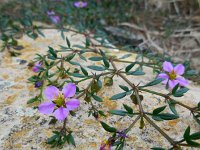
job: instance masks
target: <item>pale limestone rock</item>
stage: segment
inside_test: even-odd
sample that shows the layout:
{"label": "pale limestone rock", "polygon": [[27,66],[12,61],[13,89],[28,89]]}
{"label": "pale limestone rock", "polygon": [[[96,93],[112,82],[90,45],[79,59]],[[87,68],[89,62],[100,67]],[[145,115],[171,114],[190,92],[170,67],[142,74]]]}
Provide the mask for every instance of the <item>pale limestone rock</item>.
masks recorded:
{"label": "pale limestone rock", "polygon": [[[61,38],[60,33],[55,30],[44,30],[45,38],[41,37],[35,40],[35,41],[25,36],[20,40],[20,44],[26,47],[21,51],[22,55],[16,58],[11,58],[5,51],[0,59],[0,88],[0,114],[0,149],[4,150],[19,149],[32,149],[41,150],[50,149],[50,147],[45,144],[45,140],[52,135],[52,131],[61,127],[63,123],[59,122],[54,126],[48,125],[50,118],[39,113],[26,104],[27,100],[37,95],[38,91],[34,89],[33,85],[28,84],[27,78],[34,74],[25,66],[28,64],[22,64],[20,65],[18,60],[25,60],[29,61],[34,59],[36,53],[45,54],[50,46],[58,49],[60,45],[66,45],[65,41]],[[69,116],[68,119],[67,125],[73,132],[77,147],[75,148],[66,144],[64,149],[89,150],[95,150],[99,149],[102,140],[108,138],[110,134],[103,129],[98,121],[92,117],[88,117],[88,110],[89,106],[81,99],[81,105],[76,114],[76,116]],[[139,123],[138,121],[133,129],[129,133],[125,150],[134,150],[149,149],[154,146],[169,147],[169,143],[150,125],[147,122],[143,130],[139,130]],[[177,105],[177,110],[180,114],[180,118],[176,120],[170,121],[156,122],[164,131],[171,135],[172,138],[177,140],[181,138],[185,129],[190,125],[193,131],[199,131],[200,127],[194,121],[190,113],[185,109]],[[97,94],[103,97],[104,102],[102,104],[94,102],[101,110],[107,111],[113,109],[123,109],[123,102],[133,107],[134,111],[138,110],[137,106],[133,105],[128,96],[119,101],[110,101],[109,98],[116,93],[121,91],[117,84],[127,85],[118,77],[114,77],[114,85],[111,87],[105,87]],[[200,87],[191,82],[189,86],[190,90],[186,95],[178,100],[185,103],[190,106],[195,106],[199,101],[200,92]],[[143,104],[145,111],[152,111],[153,109],[164,105],[164,99],[160,97],[149,94],[143,92],[144,96]],[[113,116],[108,114],[106,118],[101,117],[100,119],[111,125],[116,127],[122,130],[130,124],[134,118],[125,117],[120,120],[121,117],[117,116]],[[152,80],[156,75],[152,73],[152,69],[144,67],[144,70],[147,74],[143,76],[128,76],[129,79],[136,84],[140,83],[144,84]],[[80,44],[86,41],[82,35],[75,35],[71,31],[65,34],[70,40],[72,45]],[[151,87],[151,89],[165,93],[167,92],[162,84],[155,87]],[[129,53],[123,52],[113,52],[110,54],[119,57]],[[83,61],[78,58],[74,59],[85,66],[93,64],[95,62],[88,62],[91,64],[87,64]],[[117,63],[117,67],[121,69],[125,68],[125,64]],[[135,60],[135,54],[134,54],[126,60]],[[81,84],[80,87],[85,87],[87,84]]]}

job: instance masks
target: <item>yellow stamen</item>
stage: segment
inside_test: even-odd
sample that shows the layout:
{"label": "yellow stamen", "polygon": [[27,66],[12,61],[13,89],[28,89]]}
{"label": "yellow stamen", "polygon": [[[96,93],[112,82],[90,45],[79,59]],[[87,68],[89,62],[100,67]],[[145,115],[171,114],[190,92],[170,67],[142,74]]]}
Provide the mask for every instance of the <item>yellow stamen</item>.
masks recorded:
{"label": "yellow stamen", "polygon": [[176,75],[177,76],[175,72],[174,73],[174,69],[170,74],[169,72],[169,79],[172,80],[176,79]]}
{"label": "yellow stamen", "polygon": [[62,107],[60,106],[65,106],[65,104],[64,95],[60,93],[59,92],[59,96],[55,98],[54,102],[57,106]]}

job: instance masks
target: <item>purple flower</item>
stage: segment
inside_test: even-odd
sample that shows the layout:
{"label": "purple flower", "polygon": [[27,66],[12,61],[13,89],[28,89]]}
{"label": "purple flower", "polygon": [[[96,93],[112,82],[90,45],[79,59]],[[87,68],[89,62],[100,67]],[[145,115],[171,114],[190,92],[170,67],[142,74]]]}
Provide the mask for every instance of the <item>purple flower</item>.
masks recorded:
{"label": "purple flower", "polygon": [[61,20],[59,16],[55,15],[56,16],[50,16],[51,21],[55,24],[59,24]]}
{"label": "purple flower", "polygon": [[160,73],[158,76],[158,78],[162,78],[165,80],[161,82],[164,84],[168,84],[170,88],[171,89],[173,89],[178,83],[180,86],[184,86],[188,85],[188,81],[183,77],[180,75],[183,75],[185,70],[185,67],[181,64],[179,64],[174,67],[173,66],[170,62],[165,61],[163,64],[163,71],[164,69],[165,73]]}
{"label": "purple flower", "polygon": [[121,138],[127,138],[129,137],[125,134],[127,133],[120,132],[120,134],[119,132],[117,136]]}
{"label": "purple flower", "polygon": [[39,72],[42,65],[42,63],[41,62],[37,62],[33,67],[32,70],[33,72],[38,73]]}
{"label": "purple flower", "polygon": [[42,87],[43,81],[39,81],[35,83],[35,88],[39,88],[41,85]]}
{"label": "purple flower", "polygon": [[64,87],[61,92],[57,87],[53,86],[49,86],[44,90],[44,94],[45,96],[49,101],[50,102],[45,102],[39,105],[39,112],[45,114],[49,114],[53,113],[58,120],[64,120],[68,115],[69,111],[76,109],[80,105],[80,101],[77,99],[72,98],[72,99],[69,100],[69,98],[73,97],[75,95],[76,91],[76,85],[72,83],[68,83],[68,84],[64,86]]}
{"label": "purple flower", "polygon": [[87,2],[79,1],[75,2],[74,1],[74,6],[78,8],[83,8],[87,6]]}
{"label": "purple flower", "polygon": [[53,23],[56,24],[60,23],[61,19],[60,20],[60,16],[56,15],[54,11],[52,9],[51,11],[47,11],[47,14]]}
{"label": "purple flower", "polygon": [[100,150],[111,150],[111,146],[112,148],[111,143],[109,140],[106,140],[102,142],[100,148]]}
{"label": "purple flower", "polygon": [[55,15],[55,13],[52,9],[51,11],[47,11],[47,14],[48,16]]}

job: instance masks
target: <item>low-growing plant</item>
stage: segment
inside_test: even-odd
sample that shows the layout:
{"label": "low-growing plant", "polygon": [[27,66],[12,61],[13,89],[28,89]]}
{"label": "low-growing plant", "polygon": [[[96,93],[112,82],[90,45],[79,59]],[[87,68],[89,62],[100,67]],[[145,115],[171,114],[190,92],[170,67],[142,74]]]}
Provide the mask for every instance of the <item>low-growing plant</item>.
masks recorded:
{"label": "low-growing plant", "polygon": [[[49,46],[47,54],[43,55],[37,54],[35,60],[29,63],[29,66],[35,74],[27,80],[41,92],[35,97],[27,101],[28,104],[33,104],[42,103],[35,107],[41,113],[47,115],[53,114],[49,122],[56,123],[59,119],[63,124],[61,130],[57,131],[53,131],[53,136],[48,138],[47,143],[53,147],[63,148],[66,142],[76,146],[73,132],[66,127],[67,123],[67,119],[69,115],[74,116],[83,101],[89,105],[88,116],[92,116],[102,127],[106,131],[110,133],[110,138],[101,142],[100,150],[104,150],[114,148],[117,150],[126,149],[126,141],[132,128],[137,128],[136,123],[139,122],[139,128],[142,130],[147,122],[156,129],[171,145],[168,149],[180,149],[183,147],[200,147],[200,144],[196,141],[200,139],[200,132],[190,133],[190,126],[186,128],[184,133],[178,133],[183,135],[182,139],[175,140],[156,124],[158,121],[173,120],[180,118],[180,114],[176,109],[177,105],[183,107],[189,111],[197,123],[200,124],[200,102],[194,107],[189,106],[176,99],[185,95],[189,89],[187,88],[188,82],[186,78],[195,75],[195,71],[191,70],[188,62],[181,64],[172,64],[171,58],[164,55],[158,55],[153,53],[148,49],[133,48],[128,45],[121,47],[121,49],[138,53],[136,60],[132,61],[124,60],[132,54],[127,54],[119,58],[115,56],[108,54],[105,49],[107,48],[112,49],[113,47],[108,45],[105,40],[109,38],[102,30],[102,25],[107,23],[112,25],[116,24],[120,21],[126,21],[130,19],[134,19],[133,12],[138,12],[135,10],[142,8],[143,2],[138,0],[133,3],[131,0],[124,2],[122,7],[122,3],[110,0],[97,0],[93,3],[90,1],[54,0],[48,2],[41,0],[31,0],[26,7],[27,1],[21,0],[1,8],[1,10],[5,10],[4,14],[0,16],[0,29],[2,44],[1,50],[8,50],[12,56],[16,56],[20,54],[17,50],[23,49],[23,46],[18,45],[18,38],[25,34],[29,37],[35,39],[39,36],[46,37],[42,32],[43,29],[59,29],[62,39],[66,40],[66,45],[60,45],[59,50]],[[107,112],[101,109],[96,103],[101,103],[105,100],[98,94],[103,86],[115,86],[118,84],[122,92],[116,94],[110,97],[110,101],[118,101],[127,96],[132,105],[128,102],[123,104],[123,110],[114,109]],[[129,126],[125,126],[119,129],[110,125],[103,120],[99,120],[100,116],[104,117],[107,113],[123,117],[128,116],[132,122]],[[143,107],[147,100],[143,97],[144,93],[148,93],[162,97],[164,105],[148,112]],[[151,81],[142,85],[129,80],[128,76],[141,76],[145,75],[144,66],[152,68],[155,78]],[[64,33],[71,31],[77,34],[82,34],[85,38],[85,45],[72,45],[70,41]],[[152,86],[156,86],[163,83],[166,88],[167,94],[157,91],[151,89]],[[15,12],[8,14],[5,8],[9,7],[8,11],[12,10],[13,5],[17,5],[22,8]],[[121,78],[123,81],[123,85],[115,82],[114,78]],[[126,68],[118,68],[116,64],[121,62]],[[90,62],[101,62],[101,65],[90,65]],[[151,149],[158,150],[167,149],[155,146]],[[77,59],[85,61],[86,66],[76,61]],[[35,23],[35,21],[44,22],[52,25],[41,24]],[[164,111],[168,107],[172,112],[165,113]],[[73,25],[73,29],[65,26]],[[85,88],[81,88],[80,84],[84,84]],[[86,55],[93,53],[92,57]],[[134,110],[136,105],[139,110]]]}
{"label": "low-growing plant", "polygon": [[[79,45],[72,45],[67,37],[66,40],[66,46],[60,46],[60,49],[56,50],[50,46],[47,54],[43,55],[37,54],[36,60],[32,70],[37,73],[37,74],[28,79],[32,83],[40,90],[40,94],[34,98],[28,101],[28,104],[33,103],[37,101],[42,102],[38,107],[39,111],[44,114],[49,114],[53,113],[55,116],[54,120],[63,120],[63,128],[59,131],[53,131],[54,135],[47,140],[47,143],[54,147],[63,147],[66,142],[75,146],[75,142],[73,136],[73,132],[66,129],[67,115],[74,115],[74,109],[81,107],[80,101],[84,101],[89,105],[88,116],[92,115],[102,126],[107,132],[110,132],[110,136],[106,141],[102,141],[100,149],[103,150],[113,147],[118,150],[125,147],[126,139],[129,138],[129,132],[132,128],[136,128],[135,125],[139,120],[139,128],[142,130],[147,122],[153,126],[171,145],[170,149],[179,149],[185,146],[196,147],[200,146],[196,140],[200,139],[200,132],[190,133],[190,125],[185,131],[181,140],[176,141],[172,138],[162,129],[156,124],[157,121],[174,120],[181,117],[178,111],[176,111],[176,106],[179,105],[187,109],[191,114],[198,124],[200,124],[200,103],[196,104],[196,107],[191,107],[177,100],[176,99],[185,95],[189,89],[187,88],[188,82],[184,77],[185,72],[185,68],[183,64],[174,65],[167,61],[163,61],[162,68],[159,64],[155,64],[150,58],[149,62],[143,59],[132,61],[123,60],[131,55],[127,54],[120,58],[108,54],[104,49],[105,44],[98,45],[93,42],[94,40],[92,35],[84,32],[75,32],[84,35],[86,39],[85,46]],[[112,86],[115,82],[114,77],[122,78],[126,86],[118,84],[122,91],[110,97],[110,101],[119,101],[123,98],[129,96],[132,103],[132,105],[123,104],[124,110],[109,110],[108,113],[122,117],[129,116],[132,123],[127,127],[123,127],[123,130],[118,129],[108,124],[104,121],[97,119],[101,116],[105,116],[107,112],[105,112],[98,107],[94,102],[102,103],[104,100],[98,93],[102,86]],[[143,95],[145,93],[152,93],[150,94],[161,96],[166,104],[153,110],[150,112],[146,112],[143,106],[146,100]],[[127,76],[140,76],[145,75],[143,68],[144,66],[152,68],[155,74],[157,74],[153,80],[143,85],[137,85],[132,81],[127,78]],[[156,86],[161,83],[165,84],[168,93],[166,94],[159,91],[155,91],[148,87]],[[116,64],[118,61],[127,65],[124,69],[118,68]],[[101,62],[101,65],[90,65],[90,61],[97,62]],[[86,66],[76,61],[76,58],[83,60],[87,66]],[[167,107],[170,107],[171,112],[165,113],[163,112]],[[87,84],[84,89],[79,87],[81,83]],[[92,53],[96,56],[88,57],[87,53]],[[133,109],[133,105],[134,105],[138,106],[138,111]],[[166,149],[159,147],[154,147],[151,149]],[[51,102],[43,102],[47,98]],[[45,97],[43,99],[43,92]]]}

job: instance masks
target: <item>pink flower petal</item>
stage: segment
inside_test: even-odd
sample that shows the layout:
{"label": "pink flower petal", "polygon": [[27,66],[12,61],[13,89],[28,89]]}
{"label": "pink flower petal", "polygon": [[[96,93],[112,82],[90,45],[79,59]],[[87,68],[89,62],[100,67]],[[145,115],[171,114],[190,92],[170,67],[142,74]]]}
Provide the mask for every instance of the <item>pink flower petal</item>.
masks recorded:
{"label": "pink flower petal", "polygon": [[47,11],[47,15],[51,16],[49,15],[55,15],[55,13],[52,9],[51,11]]}
{"label": "pink flower petal", "polygon": [[41,68],[42,64],[38,62],[33,66],[32,70],[33,72],[38,73],[40,70],[40,66]]}
{"label": "pink flower petal", "polygon": [[54,100],[56,96],[57,98],[59,94],[59,89],[57,87],[53,86],[49,86],[44,90],[44,94],[45,96],[48,100]]}
{"label": "pink flower petal", "polygon": [[68,83],[67,86],[66,84],[62,90],[63,93],[65,98],[69,97],[67,98],[72,97],[75,95],[76,91],[76,85],[72,83]]}
{"label": "pink flower petal", "polygon": [[157,78],[169,79],[169,76],[168,75],[164,73],[160,73]]}
{"label": "pink flower petal", "polygon": [[181,64],[179,64],[174,67],[174,72],[179,75],[183,75],[184,71],[185,71],[185,67]]}
{"label": "pink flower petal", "polygon": [[102,143],[100,147],[100,150],[106,150],[106,144]]}
{"label": "pink flower petal", "polygon": [[50,102],[47,102],[43,103],[38,106],[39,108],[39,112],[43,114],[51,114],[53,112],[54,108],[56,105],[54,103]]}
{"label": "pink flower petal", "polygon": [[172,72],[173,71],[173,67],[171,63],[166,61],[163,63],[163,70],[167,72]]}
{"label": "pink flower petal", "polygon": [[57,109],[54,113],[54,114],[57,119],[62,121],[63,120],[68,116],[69,110],[65,108],[61,107]]}
{"label": "pink flower petal", "polygon": [[176,79],[180,85],[181,86],[187,86],[188,84],[188,80],[186,80],[186,79],[182,77],[180,77],[176,78]]}
{"label": "pink flower petal", "polygon": [[172,89],[178,84],[178,81],[176,80],[169,80],[168,84],[169,82],[169,88]]}
{"label": "pink flower petal", "polygon": [[163,84],[167,84],[167,83],[169,79],[164,79],[166,80],[162,81]]}
{"label": "pink flower petal", "polygon": [[56,16],[50,16],[51,21],[55,24],[59,24],[61,20],[59,16],[55,15]]}
{"label": "pink flower petal", "polygon": [[78,99],[72,99],[66,102],[66,106],[68,110],[73,110],[77,108],[78,106],[79,108],[80,102]]}
{"label": "pink flower petal", "polygon": [[160,73],[157,77],[158,78],[166,79],[162,81],[163,84],[167,84],[168,80],[169,80],[169,76],[168,75],[164,73]]}
{"label": "pink flower petal", "polygon": [[74,6],[78,8],[83,8],[87,6],[87,2],[77,1],[79,2],[74,2]]}

